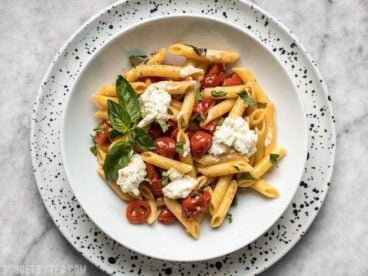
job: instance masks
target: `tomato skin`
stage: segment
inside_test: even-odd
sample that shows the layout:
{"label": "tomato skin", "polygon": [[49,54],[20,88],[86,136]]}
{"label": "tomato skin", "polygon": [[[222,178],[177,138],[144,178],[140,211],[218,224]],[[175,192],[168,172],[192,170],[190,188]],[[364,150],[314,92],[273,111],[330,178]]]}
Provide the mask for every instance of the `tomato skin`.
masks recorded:
{"label": "tomato skin", "polygon": [[196,103],[195,104],[193,108],[192,115],[196,116],[197,115],[203,115],[207,114],[209,109],[213,106],[214,106],[216,102],[210,98],[203,98],[203,99],[199,101]]}
{"label": "tomato skin", "polygon": [[201,80],[201,89],[207,88],[210,87],[214,87],[221,86],[223,82],[224,78],[224,74],[222,73],[221,73],[217,75],[212,75],[204,77],[205,78]]}
{"label": "tomato skin", "polygon": [[201,128],[206,130],[212,133],[214,132],[216,128],[218,123],[221,119],[222,118],[219,118],[215,119],[205,125],[204,126],[201,122],[200,126]]}
{"label": "tomato skin", "polygon": [[167,207],[164,207],[160,213],[158,217],[158,221],[163,224],[170,224],[174,223],[177,219]]}
{"label": "tomato skin", "polygon": [[206,76],[217,75],[221,73],[225,73],[225,68],[223,64],[221,63],[213,63],[211,64],[210,64],[207,70],[206,75]]}
{"label": "tomato skin", "polygon": [[126,216],[129,222],[133,224],[141,224],[146,222],[151,212],[151,209],[149,205],[146,201],[137,199],[132,201],[128,203],[126,210]]}
{"label": "tomato skin", "polygon": [[226,76],[223,82],[223,86],[234,86],[243,84],[242,80],[240,78],[236,73],[232,73],[232,74]]}
{"label": "tomato skin", "polygon": [[154,152],[158,154],[169,158],[173,158],[175,156],[176,152],[175,148],[176,144],[176,140],[170,137],[164,136],[165,137],[160,137],[153,141],[156,148],[154,151]]}
{"label": "tomato skin", "polygon": [[146,167],[147,176],[150,181],[149,185],[154,195],[157,196],[157,197],[162,195],[162,189],[161,176],[160,174],[154,165],[147,163],[145,163]]}
{"label": "tomato skin", "polygon": [[190,144],[192,153],[194,157],[199,158],[205,154],[207,153],[211,146],[212,142],[212,135],[207,132],[200,130],[191,135],[190,140]]}
{"label": "tomato skin", "polygon": [[101,131],[97,131],[95,135],[95,140],[97,145],[105,145],[110,144],[110,140],[108,136],[109,128],[109,124],[106,122],[104,122],[103,125],[103,129]]}
{"label": "tomato skin", "polygon": [[208,191],[204,191],[201,193],[197,191],[193,191],[189,196],[182,201],[182,212],[184,217],[189,218],[195,218],[203,214],[208,211],[209,206],[211,199],[211,195]]}
{"label": "tomato skin", "polygon": [[[169,120],[166,122],[168,126],[168,130],[165,132],[163,132],[161,126],[157,123],[156,122],[152,123],[148,131],[149,134],[152,138],[154,140],[160,137],[165,136],[172,136],[172,134],[177,128],[177,126],[175,122],[171,120]],[[173,137],[175,140],[176,138],[175,136],[175,138]]]}

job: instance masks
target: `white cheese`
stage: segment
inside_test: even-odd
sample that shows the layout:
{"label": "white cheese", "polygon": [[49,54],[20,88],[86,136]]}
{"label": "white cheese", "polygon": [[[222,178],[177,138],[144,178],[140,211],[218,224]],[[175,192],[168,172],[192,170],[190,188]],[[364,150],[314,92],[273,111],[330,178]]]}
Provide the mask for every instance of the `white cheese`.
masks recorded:
{"label": "white cheese", "polygon": [[183,146],[183,152],[182,156],[185,157],[187,157],[191,150],[190,145],[190,143],[188,142],[186,143],[184,143]]}
{"label": "white cheese", "polygon": [[264,146],[266,147],[271,144],[272,138],[273,138],[272,133],[271,131],[268,131],[264,142]]}
{"label": "white cheese", "polygon": [[222,53],[224,52],[216,50],[210,50],[212,51],[208,51],[206,54],[207,57],[213,60],[217,61],[221,60],[222,56]]}
{"label": "white cheese", "polygon": [[168,108],[170,104],[171,100],[171,96],[168,92],[168,88],[169,82],[165,81],[150,84],[143,94],[139,98],[143,118],[138,124],[139,127],[143,127],[151,123],[155,120],[167,120],[169,116],[168,112]]}
{"label": "white cheese", "polygon": [[128,165],[118,171],[118,177],[117,184],[120,185],[122,191],[126,193],[131,193],[137,197],[140,193],[138,188],[141,182],[145,181],[146,171],[146,167],[144,162],[139,154],[133,154]]}
{"label": "white cheese", "polygon": [[258,136],[254,131],[249,129],[248,123],[241,117],[227,117],[224,121],[222,125],[217,127],[213,137],[213,141],[209,153],[215,155],[219,155],[230,152],[235,151],[239,153],[248,157],[252,156],[256,151],[256,147]]}
{"label": "white cheese", "polygon": [[188,175],[183,175],[173,169],[169,169],[171,170],[167,171],[169,178],[172,181],[166,185],[162,190],[164,195],[169,198],[172,199],[185,198],[189,195],[196,185],[196,180]]}
{"label": "white cheese", "polygon": [[203,70],[199,68],[197,68],[191,65],[189,65],[180,69],[180,73],[179,74],[181,78],[186,78],[192,76],[194,74],[203,72]]}

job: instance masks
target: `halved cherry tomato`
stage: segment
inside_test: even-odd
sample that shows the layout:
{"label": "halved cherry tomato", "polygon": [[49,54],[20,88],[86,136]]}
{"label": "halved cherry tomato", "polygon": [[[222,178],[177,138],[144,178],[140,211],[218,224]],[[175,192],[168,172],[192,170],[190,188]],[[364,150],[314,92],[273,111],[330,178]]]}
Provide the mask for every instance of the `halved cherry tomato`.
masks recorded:
{"label": "halved cherry tomato", "polygon": [[176,146],[176,140],[170,137],[164,136],[165,137],[160,137],[153,141],[156,148],[154,151],[154,152],[158,154],[169,158],[173,158],[175,156],[176,152],[175,148]]}
{"label": "halved cherry tomato", "polygon": [[221,74],[207,76],[202,79],[201,82],[201,89],[203,89],[208,87],[212,87],[221,86],[223,82],[224,78],[224,74],[223,73],[219,73]]}
{"label": "halved cherry tomato", "polygon": [[157,169],[154,165],[147,163],[145,163],[146,167],[147,176],[150,182],[149,184],[152,191],[155,196],[161,196],[162,194],[162,189],[161,176]]}
{"label": "halved cherry tomato", "polygon": [[215,105],[216,102],[210,98],[203,98],[203,99],[199,101],[196,103],[195,104],[193,108],[192,115],[196,116],[199,115],[204,115],[208,113],[209,108],[210,108]]}
{"label": "halved cherry tomato", "polygon": [[95,135],[95,138],[96,144],[101,145],[106,145],[110,143],[109,136],[108,138],[109,124],[106,122],[104,122],[103,125],[103,129],[101,131],[97,131]]}
{"label": "halved cherry tomato", "polygon": [[182,201],[182,212],[184,217],[189,218],[195,218],[203,214],[208,211],[209,204],[211,199],[211,194],[207,191],[193,191],[189,196]]}
{"label": "halved cherry tomato", "polygon": [[130,223],[135,224],[140,224],[146,222],[151,212],[151,209],[149,205],[146,201],[137,199],[132,201],[128,203],[126,211],[126,216]]}
{"label": "halved cherry tomato", "polygon": [[223,64],[221,63],[213,63],[211,64],[210,64],[207,70],[206,75],[206,76],[217,75],[221,73],[225,73],[225,68]]}
{"label": "halved cherry tomato", "polygon": [[161,223],[166,224],[170,224],[174,223],[177,219],[167,207],[163,208],[158,217],[158,221]]}
{"label": "halved cherry tomato", "polygon": [[[156,122],[152,123],[148,131],[148,132],[152,138],[152,139],[156,139],[163,136],[172,136],[172,132],[176,130],[177,128],[177,126],[175,122],[171,120],[169,120],[165,123],[168,125],[168,130],[165,132],[163,132],[161,126],[157,123]],[[176,140],[176,137],[175,138]]]}
{"label": "halved cherry tomato", "polygon": [[221,119],[222,118],[219,118],[215,119],[205,125],[204,126],[201,122],[200,125],[201,128],[206,130],[212,133],[214,132],[218,123]]}
{"label": "halved cherry tomato", "polygon": [[236,73],[232,73],[232,74],[226,76],[223,82],[223,86],[232,86],[239,85],[243,84],[242,80],[240,78]]}
{"label": "halved cherry tomato", "polygon": [[207,153],[211,146],[212,142],[212,135],[204,131],[200,130],[191,135],[190,140],[190,144],[192,153],[194,157],[199,158],[205,154]]}

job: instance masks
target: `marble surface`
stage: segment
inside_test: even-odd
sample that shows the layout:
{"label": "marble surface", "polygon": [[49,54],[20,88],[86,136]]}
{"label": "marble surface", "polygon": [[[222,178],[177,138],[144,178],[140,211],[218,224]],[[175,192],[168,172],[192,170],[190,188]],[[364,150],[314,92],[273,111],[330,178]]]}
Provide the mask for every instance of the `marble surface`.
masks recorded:
{"label": "marble surface", "polygon": [[[254,2],[278,18],[295,33],[316,60],[328,86],[333,102],[337,124],[338,141],[335,171],[329,193],[324,205],[315,221],[305,236],[284,258],[262,275],[368,275],[368,214],[368,172],[364,165],[368,164],[368,145],[366,141],[368,134],[368,77],[368,2],[364,0],[358,1],[327,0],[295,1],[280,0],[276,1],[258,0]],[[0,197],[0,267],[6,265],[86,265],[85,275],[104,275],[100,271],[76,252],[53,224],[40,198],[32,171],[29,150],[29,137],[32,108],[40,82],[49,64],[56,52],[74,31],[89,18],[104,7],[111,4],[113,0],[68,1],[22,0],[18,1],[2,0],[0,7],[0,80],[4,87],[0,91],[0,136],[1,192]]]}

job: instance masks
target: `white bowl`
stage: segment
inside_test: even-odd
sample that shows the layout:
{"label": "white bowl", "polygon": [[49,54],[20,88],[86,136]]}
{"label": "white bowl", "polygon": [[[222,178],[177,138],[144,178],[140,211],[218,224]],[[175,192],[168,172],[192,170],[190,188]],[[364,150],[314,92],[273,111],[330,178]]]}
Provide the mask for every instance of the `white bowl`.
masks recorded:
{"label": "white bowl", "polygon": [[[140,253],[161,259],[176,261],[198,261],[218,257],[239,249],[252,242],[274,224],[290,203],[300,182],[307,154],[307,127],[301,100],[291,80],[275,56],[247,32],[221,21],[193,16],[174,16],[151,20],[126,30],[115,37],[93,56],[81,72],[69,97],[63,120],[61,146],[64,165],[68,180],[76,197],[88,215],[100,229],[119,243]],[[96,173],[97,161],[89,150],[91,143],[90,135],[97,122],[92,114],[97,110],[91,99],[91,94],[97,90],[101,84],[115,82],[116,78],[123,70],[130,67],[128,57],[133,50],[141,50],[147,54],[178,41],[209,48],[220,49],[233,49],[239,52],[241,58],[237,65],[252,69],[258,81],[275,104],[277,115],[276,119],[277,129],[277,144],[288,149],[286,157],[280,161],[279,168],[266,175],[265,180],[273,184],[281,192],[278,199],[267,199],[250,190],[246,190],[238,195],[238,205],[230,210],[234,221],[230,225],[227,221],[218,229],[211,229],[206,218],[201,225],[201,234],[199,240],[194,240],[187,235],[179,223],[168,226],[157,223],[153,225],[130,225],[125,216],[126,203],[121,201]]]}

